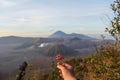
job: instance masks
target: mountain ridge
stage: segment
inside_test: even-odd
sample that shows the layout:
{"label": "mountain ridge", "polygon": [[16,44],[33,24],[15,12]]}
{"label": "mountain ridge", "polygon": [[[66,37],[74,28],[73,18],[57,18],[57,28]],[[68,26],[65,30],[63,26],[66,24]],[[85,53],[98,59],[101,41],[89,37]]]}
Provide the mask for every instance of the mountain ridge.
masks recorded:
{"label": "mountain ridge", "polygon": [[0,37],[0,44],[12,44],[15,43],[13,44],[18,43],[24,43],[33,39],[32,37],[25,37],[13,36],[3,36],[5,37]]}
{"label": "mountain ridge", "polygon": [[62,31],[57,31],[55,32],[49,36],[47,37],[50,38],[75,38],[75,37],[83,39],[94,39],[88,36],[87,35],[74,33],[68,34]]}

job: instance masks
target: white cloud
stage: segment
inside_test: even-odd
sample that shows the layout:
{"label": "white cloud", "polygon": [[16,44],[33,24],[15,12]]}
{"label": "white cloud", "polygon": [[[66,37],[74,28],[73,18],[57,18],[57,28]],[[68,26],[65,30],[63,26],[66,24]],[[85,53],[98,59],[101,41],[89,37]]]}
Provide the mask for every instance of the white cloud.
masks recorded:
{"label": "white cloud", "polygon": [[18,18],[13,18],[16,20],[14,21],[21,22],[28,22],[32,21],[30,18],[22,17]]}
{"label": "white cloud", "polygon": [[5,0],[0,0],[0,7],[3,8],[14,6],[16,5],[16,3],[11,1]]}
{"label": "white cloud", "polygon": [[0,0],[0,8],[6,8],[13,7],[26,1],[29,1],[27,0]]}

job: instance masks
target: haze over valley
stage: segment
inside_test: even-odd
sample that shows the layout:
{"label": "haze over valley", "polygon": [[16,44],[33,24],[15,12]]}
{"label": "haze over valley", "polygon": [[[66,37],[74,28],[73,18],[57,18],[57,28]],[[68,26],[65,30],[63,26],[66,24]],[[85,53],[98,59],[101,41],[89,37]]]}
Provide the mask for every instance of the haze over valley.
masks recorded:
{"label": "haze over valley", "polygon": [[[9,73],[18,69],[19,65],[24,61],[28,61],[26,62],[35,64],[34,63],[38,62],[37,65],[39,62],[39,66],[44,64],[40,61],[42,61],[46,60],[46,63],[44,63],[45,67],[44,65],[44,69],[48,68],[48,65],[45,64],[48,63],[51,61],[52,58],[54,60],[55,55],[59,53],[63,54],[62,55],[70,58],[75,57],[79,57],[83,58],[93,53],[96,53],[96,47],[101,46],[99,45],[103,44],[103,40],[98,39],[94,38],[91,37],[83,34],[79,34],[75,33],[67,34],[66,33],[61,31],[58,31],[54,33],[47,37],[35,37],[37,38],[29,37],[23,37],[11,36],[1,37],[0,40],[0,72],[3,73]],[[111,43],[115,41],[111,40],[110,39]]]}

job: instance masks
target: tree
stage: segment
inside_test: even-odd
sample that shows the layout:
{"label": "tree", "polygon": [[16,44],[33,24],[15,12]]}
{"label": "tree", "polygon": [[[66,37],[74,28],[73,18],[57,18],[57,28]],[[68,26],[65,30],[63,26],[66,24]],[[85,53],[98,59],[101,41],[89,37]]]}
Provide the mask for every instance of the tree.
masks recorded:
{"label": "tree", "polygon": [[108,31],[116,40],[118,43],[120,40],[120,0],[116,0],[111,4],[111,8],[114,13],[114,16],[112,20],[110,20],[110,27],[105,29],[107,30],[105,31]]}

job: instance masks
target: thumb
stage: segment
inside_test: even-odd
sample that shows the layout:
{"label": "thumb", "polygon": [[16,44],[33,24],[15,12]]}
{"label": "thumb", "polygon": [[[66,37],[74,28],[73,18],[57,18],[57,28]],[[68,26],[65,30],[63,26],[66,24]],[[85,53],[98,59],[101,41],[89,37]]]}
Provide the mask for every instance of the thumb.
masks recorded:
{"label": "thumb", "polygon": [[63,70],[66,68],[62,65],[59,65],[58,63],[57,67],[58,69]]}

